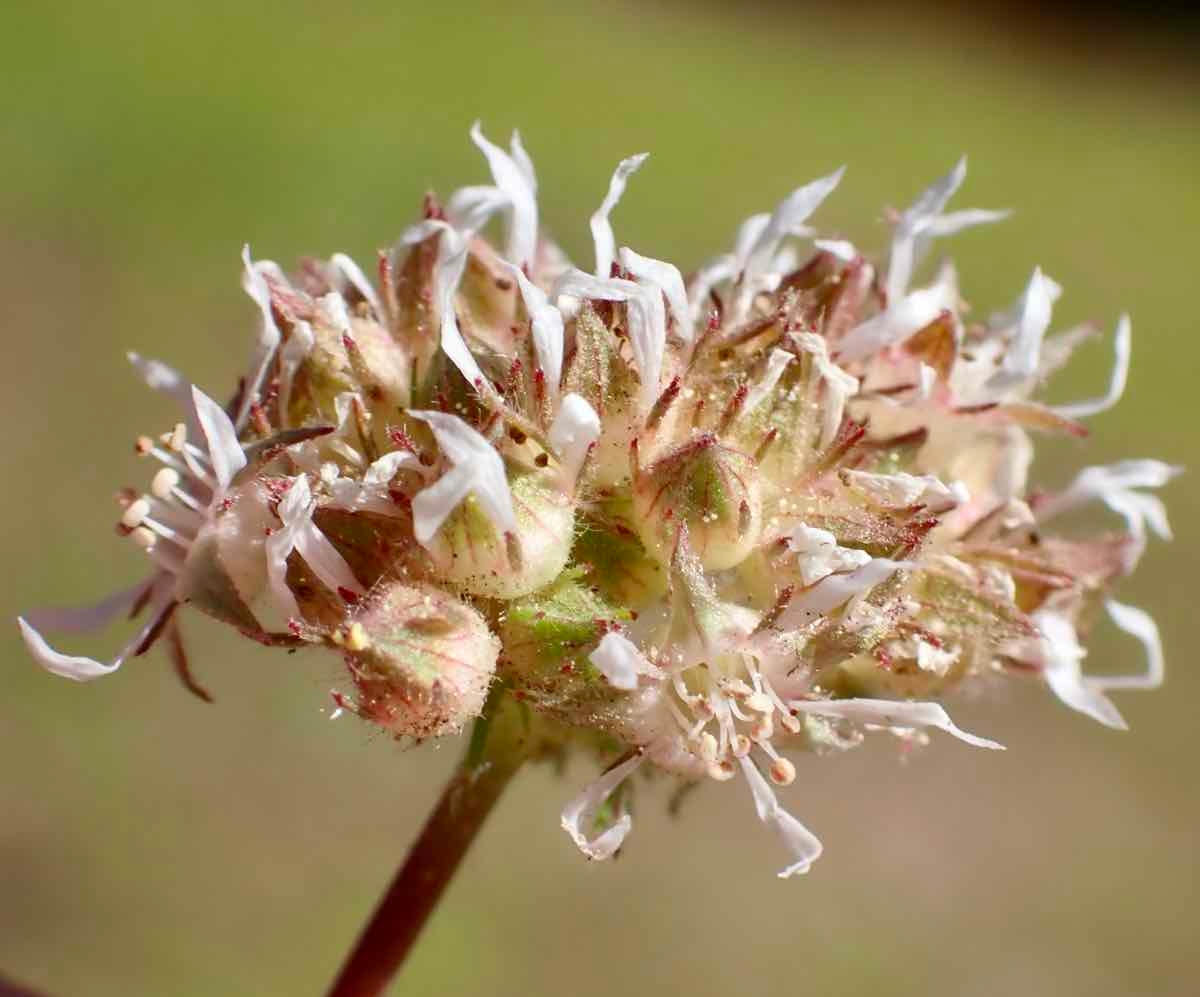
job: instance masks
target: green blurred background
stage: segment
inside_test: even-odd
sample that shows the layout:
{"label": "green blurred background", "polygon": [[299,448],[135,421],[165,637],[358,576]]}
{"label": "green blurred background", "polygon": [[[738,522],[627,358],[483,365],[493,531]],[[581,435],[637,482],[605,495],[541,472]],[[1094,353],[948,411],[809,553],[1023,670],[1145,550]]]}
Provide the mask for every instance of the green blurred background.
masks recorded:
{"label": "green blurred background", "polygon": [[[1014,17],[905,17],[874,8],[527,3],[126,3],[15,3],[0,13],[0,274],[4,354],[0,367],[3,617],[32,605],[81,601],[138,577],[144,565],[112,532],[114,486],[143,480],[128,443],[173,417],[125,368],[126,348],[165,357],[219,394],[246,354],[253,310],[237,286],[240,245],[282,262],[343,249],[365,262],[415,216],[423,191],[485,181],[484,165],[465,133],[477,116],[496,139],[518,125],[539,167],[543,221],[578,259],[590,256],[586,222],[618,157],[653,151],[615,216],[620,240],[687,268],[727,246],[740,219],[844,161],[850,170],[817,221],[870,247],[884,246],[883,205],[902,205],[965,150],[973,166],[960,206],[1015,207],[1011,222],[946,243],[960,263],[965,292],[983,312],[1012,300],[1036,262],[1066,285],[1058,324],[1134,313],[1134,376],[1122,407],[1095,420],[1091,442],[1044,446],[1038,481],[1060,485],[1080,464],[1143,455],[1196,464],[1196,232],[1200,227],[1200,87],[1135,35],[1086,46],[1072,26]],[[1153,610],[1162,625],[1171,673],[1163,693],[1121,695],[1132,734],[1113,734],[1019,684],[955,708],[963,725],[1008,743],[999,757],[944,738],[906,765],[884,741],[838,759],[803,760],[790,802],[828,847],[807,879],[777,882],[778,854],[738,783],[701,792],[674,822],[650,793],[621,860],[589,866],[558,827],[558,810],[591,770],[532,771],[510,792],[430,928],[396,994],[1112,995],[1195,994],[1197,974],[1197,679],[1190,640],[1200,479],[1192,473],[1168,490],[1177,542],[1154,546],[1121,597]],[[338,669],[332,657],[269,653],[194,615],[186,618],[196,669],[218,698],[208,707],[183,693],[158,652],[86,687],[50,678],[26,660],[13,627],[0,642],[0,970],[58,995],[305,995],[322,991],[433,800],[460,744],[405,751],[350,719],[331,725],[322,712]],[[1108,374],[1109,349],[1091,345],[1052,389],[1053,399],[1095,394]],[[1094,670],[1138,666],[1138,646],[1105,630],[1088,658]]]}

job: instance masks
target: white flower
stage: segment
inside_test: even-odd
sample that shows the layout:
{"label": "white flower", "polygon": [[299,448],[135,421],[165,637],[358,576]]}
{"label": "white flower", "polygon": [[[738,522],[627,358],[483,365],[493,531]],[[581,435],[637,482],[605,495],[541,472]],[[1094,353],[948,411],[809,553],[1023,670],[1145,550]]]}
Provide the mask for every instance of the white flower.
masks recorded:
{"label": "white flower", "polygon": [[957,727],[940,704],[932,702],[912,702],[862,698],[825,700],[788,700],[788,706],[795,711],[887,728],[932,727],[943,731],[972,746],[995,750],[1004,750],[1004,746],[994,741],[972,734]]}
{"label": "white flower", "polygon": [[780,628],[794,628],[803,626],[838,608],[857,596],[861,596],[899,571],[913,567],[912,563],[884,558],[872,558],[869,562],[851,572],[843,574],[831,574],[821,580],[812,588],[791,601],[779,622]]}
{"label": "white flower", "polygon": [[943,266],[933,284],[905,295],[889,299],[886,309],[852,329],[837,345],[836,350],[839,361],[863,360],[887,347],[902,343],[935,320],[945,311],[957,308],[959,294],[956,274],[952,266]]}
{"label": "white flower", "polygon": [[[164,364],[132,356],[135,366],[150,386],[184,402],[188,420],[200,428],[202,443],[191,442],[185,422],[159,440],[139,439],[138,452],[155,458],[164,465],[155,475],[149,492],[126,505],[119,527],[154,560],[157,570],[147,579],[92,606],[68,609],[33,611],[18,619],[21,634],[32,657],[51,673],[83,682],[115,671],[129,656],[143,653],[165,626],[177,603],[177,579],[183,571],[189,551],[246,460],[231,419],[219,405]],[[109,662],[58,652],[45,640],[42,631],[80,633],[101,629],[131,609],[146,613],[146,622]]]}
{"label": "white flower", "polygon": [[1104,395],[1093,399],[1052,407],[1057,414],[1067,419],[1080,419],[1099,414],[1112,408],[1120,401],[1125,389],[1129,371],[1131,356],[1131,320],[1127,314],[1120,317],[1114,335],[1114,364],[1108,389]]}
{"label": "white flower", "polygon": [[376,318],[382,320],[384,313],[374,288],[361,269],[353,259],[344,253],[335,253],[330,259],[329,263],[334,272],[337,292],[343,296],[348,288],[352,288],[367,302]]}
{"label": "white flower", "polygon": [[632,275],[635,281],[652,293],[659,292],[665,296],[680,335],[686,342],[692,339],[692,328],[686,290],[680,271],[672,264],[640,255],[627,247],[622,247],[619,256],[622,267]]}
{"label": "white flower", "polygon": [[485,156],[493,177],[494,187],[470,187],[456,193],[447,206],[447,213],[460,227],[474,231],[482,227],[493,212],[504,211],[508,217],[508,240],[505,257],[516,266],[532,265],[536,251],[538,234],[538,211],[536,199],[536,183],[531,162],[515,131],[510,144],[511,154],[493,144],[483,135],[479,122],[475,122],[470,131],[472,140]]}
{"label": "white flower", "polygon": [[500,531],[516,535],[517,524],[503,461],[496,449],[481,435],[458,417],[440,412],[412,410],[409,414],[429,425],[441,451],[450,467],[436,482],[416,495],[412,502],[415,536],[420,543],[427,547],[448,515],[469,495],[473,495]]}

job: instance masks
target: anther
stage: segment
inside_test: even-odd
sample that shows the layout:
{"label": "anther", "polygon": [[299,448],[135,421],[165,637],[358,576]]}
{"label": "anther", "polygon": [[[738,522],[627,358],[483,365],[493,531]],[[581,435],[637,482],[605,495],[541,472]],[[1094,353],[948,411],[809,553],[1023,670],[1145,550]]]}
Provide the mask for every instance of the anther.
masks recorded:
{"label": "anther", "polygon": [[796,773],[794,764],[786,758],[778,757],[772,763],[769,770],[770,779],[778,786],[788,786],[794,781]]}
{"label": "anther", "polygon": [[139,526],[130,532],[129,536],[136,545],[141,548],[148,551],[152,550],[155,546],[157,542],[157,535],[151,530],[144,526]]}
{"label": "anther", "polygon": [[150,491],[156,498],[165,500],[170,497],[172,491],[181,481],[179,473],[170,467],[162,467],[154,476],[151,483]]}
{"label": "anther", "polygon": [[121,525],[129,529],[138,528],[150,511],[150,503],[143,497],[130,503],[123,513],[120,519]]}

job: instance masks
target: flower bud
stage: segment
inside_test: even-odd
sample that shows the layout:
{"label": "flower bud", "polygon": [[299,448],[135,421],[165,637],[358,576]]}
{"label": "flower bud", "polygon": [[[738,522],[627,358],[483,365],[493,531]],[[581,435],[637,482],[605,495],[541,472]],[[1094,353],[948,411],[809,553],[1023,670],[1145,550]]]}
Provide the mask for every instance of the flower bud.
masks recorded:
{"label": "flower bud", "polygon": [[337,423],[336,398],[347,392],[359,395],[367,408],[389,417],[409,400],[411,362],[407,352],[384,327],[371,319],[349,314],[339,296],[327,295],[316,303],[311,322],[312,345],[297,366],[288,396],[287,419],[290,426],[316,422]]}
{"label": "flower bud", "polygon": [[760,476],[752,458],[721,443],[713,433],[702,433],[645,469],[634,472],[633,509],[637,529],[648,550],[664,563],[671,558],[681,526],[686,526],[692,548],[706,569],[721,570],[737,565],[756,547],[762,533],[762,506]]}
{"label": "flower bud", "polygon": [[493,676],[500,645],[478,612],[445,592],[430,586],[410,586],[392,583],[375,590],[354,612],[347,625],[335,633],[332,642],[341,647],[359,694],[354,711],[394,734],[421,739],[455,732],[481,712]]}
{"label": "flower bud", "polygon": [[540,589],[554,580],[565,567],[573,540],[574,500],[559,489],[554,477],[541,471],[518,468],[509,471],[509,484],[518,529],[513,535],[503,531],[491,520],[472,495],[467,497],[444,521],[429,546],[435,577],[475,595],[509,599]]}

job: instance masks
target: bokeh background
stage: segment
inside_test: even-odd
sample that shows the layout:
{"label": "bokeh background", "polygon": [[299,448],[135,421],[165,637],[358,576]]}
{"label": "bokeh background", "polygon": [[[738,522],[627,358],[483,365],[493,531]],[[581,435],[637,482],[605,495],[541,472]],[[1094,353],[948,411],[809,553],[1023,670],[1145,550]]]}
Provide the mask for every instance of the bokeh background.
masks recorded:
{"label": "bokeh background", "polygon": [[[112,532],[114,487],[143,477],[127,444],[173,418],[124,365],[128,347],[169,359],[218,394],[243,360],[253,311],[237,286],[240,245],[281,261],[344,249],[366,262],[416,215],[422,193],[486,179],[466,129],[479,116],[494,138],[519,125],[540,171],[543,220],[579,259],[590,254],[586,223],[618,157],[652,150],[616,215],[621,240],[687,268],[728,245],[739,220],[843,161],[851,168],[818,222],[869,246],[884,247],[883,205],[902,205],[965,150],[972,169],[960,206],[1015,207],[1013,220],[942,244],[958,258],[967,295],[983,312],[1011,301],[1036,262],[1066,285],[1059,323],[1134,313],[1134,377],[1121,408],[1094,420],[1091,442],[1044,446],[1037,479],[1061,485],[1081,464],[1141,455],[1197,464],[1197,232],[1200,228],[1200,90],[1193,67],[1195,34],[1119,20],[1094,31],[1087,7],[915,11],[868,5],[561,3],[125,3],[15,3],[0,13],[0,419],[1,617],[32,605],[81,601],[138,577],[144,565]],[[396,994],[609,994],[1194,995],[1198,950],[1195,604],[1200,475],[1170,486],[1175,545],[1155,544],[1121,598],[1153,609],[1163,629],[1171,676],[1162,693],[1121,695],[1131,734],[1108,732],[1028,686],[955,707],[963,725],[1009,744],[998,757],[943,738],[904,765],[884,740],[842,758],[802,761],[790,803],[828,845],[807,879],[777,882],[779,855],[739,783],[704,791],[673,821],[658,798],[643,798],[636,830],[619,862],[589,866],[558,827],[558,810],[590,771],[529,771],[510,792],[433,922]],[[405,751],[350,719],[331,725],[322,711],[338,671],[332,658],[270,653],[192,614],[185,621],[197,670],[218,698],[210,707],[184,694],[157,653],[87,687],[52,679],[26,660],[12,626],[0,638],[0,971],[56,995],[301,995],[321,993],[429,807],[460,745]],[[1051,389],[1055,400],[1094,394],[1108,375],[1110,350],[1094,344]],[[1136,643],[1104,630],[1088,658],[1094,670],[1141,666]]]}

